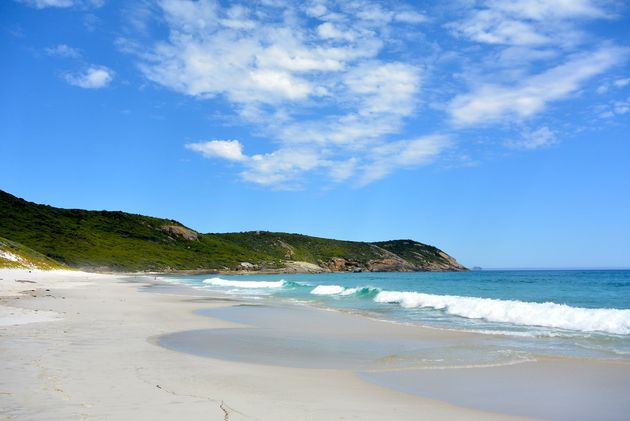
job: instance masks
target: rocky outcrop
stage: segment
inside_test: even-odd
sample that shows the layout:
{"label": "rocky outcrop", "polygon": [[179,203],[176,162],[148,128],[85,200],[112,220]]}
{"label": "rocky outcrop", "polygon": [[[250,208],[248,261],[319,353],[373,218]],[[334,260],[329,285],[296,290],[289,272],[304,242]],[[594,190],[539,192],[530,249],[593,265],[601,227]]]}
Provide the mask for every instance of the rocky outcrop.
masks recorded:
{"label": "rocky outcrop", "polygon": [[444,259],[441,261],[432,261],[427,263],[425,270],[432,271],[467,271],[468,269],[462,265],[453,258],[445,253],[439,250],[439,255]]}
{"label": "rocky outcrop", "polygon": [[254,271],[259,270],[259,265],[250,263],[251,262],[240,262],[236,269],[238,271]]}
{"label": "rocky outcrop", "polygon": [[307,262],[301,261],[287,261],[284,268],[283,272],[290,273],[317,273],[326,272],[327,270],[315,264]]}
{"label": "rocky outcrop", "polygon": [[199,235],[198,233],[192,230],[182,226],[174,225],[166,225],[161,227],[162,231],[170,234],[174,234],[182,237],[187,240],[193,241],[198,239]]}
{"label": "rocky outcrop", "polygon": [[383,258],[377,259],[373,259],[366,262],[360,262],[355,260],[338,257],[334,257],[325,262],[320,262],[320,266],[323,270],[333,272],[403,272],[426,271],[466,271],[467,269],[450,256],[439,250],[440,259],[428,260],[423,257],[422,264],[418,264],[417,261],[411,262],[387,250],[374,246],[374,247]]}
{"label": "rocky outcrop", "polygon": [[438,248],[411,240],[393,240],[389,241],[372,243],[373,246],[379,248],[389,254],[385,265],[376,265],[372,270],[385,271],[467,271],[468,269],[462,265],[453,258]]}
{"label": "rocky outcrop", "polygon": [[353,259],[349,259],[338,257],[334,257],[327,261],[320,261],[320,267],[328,271],[333,272],[360,272],[369,271],[369,270],[366,264]]}
{"label": "rocky outcrop", "polygon": [[321,264],[323,266],[329,270],[333,272],[336,272],[347,271],[348,267],[348,262],[346,259],[338,257],[334,257],[328,261]]}
{"label": "rocky outcrop", "polygon": [[416,267],[403,259],[399,258],[386,258],[381,260],[373,260],[368,262],[367,269],[373,272],[406,272],[415,271],[418,269]]}

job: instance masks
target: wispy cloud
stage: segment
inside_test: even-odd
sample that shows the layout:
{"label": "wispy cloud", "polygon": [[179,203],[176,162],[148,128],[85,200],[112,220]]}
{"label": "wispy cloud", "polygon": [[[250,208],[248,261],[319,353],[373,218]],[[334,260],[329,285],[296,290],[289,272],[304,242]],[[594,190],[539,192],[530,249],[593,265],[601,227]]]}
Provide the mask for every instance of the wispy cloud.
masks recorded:
{"label": "wispy cloud", "polygon": [[614,86],[619,88],[627,86],[630,84],[630,78],[621,78],[623,79],[618,79],[613,82]]}
{"label": "wispy cloud", "polygon": [[270,153],[264,154],[247,155],[243,153],[244,146],[237,140],[211,140],[211,141],[191,143],[186,145],[188,149],[200,153],[207,158],[216,158],[239,163],[246,168],[241,172],[242,179],[264,185],[280,185],[291,188],[295,186],[295,178],[305,171],[313,170],[317,168],[331,166],[332,162],[321,159],[317,151],[311,148],[282,148]]}
{"label": "wispy cloud", "polygon": [[114,72],[109,68],[102,66],[90,66],[84,71],[76,73],[67,73],[63,76],[66,82],[74,86],[89,89],[97,89],[107,87],[114,78]]}
{"label": "wispy cloud", "polygon": [[[187,144],[186,148],[200,153],[205,157],[222,159],[243,165],[244,169],[241,173],[242,179],[264,185],[269,185],[281,188],[294,188],[299,186],[299,177],[302,173],[316,170],[337,182],[346,181],[352,177],[357,176],[356,185],[365,185],[385,177],[395,170],[418,167],[432,163],[452,143],[446,136],[427,136],[411,140],[404,140],[380,144],[369,149],[362,149],[360,158],[354,156],[344,160],[338,159],[326,159],[318,149],[307,145],[281,148],[271,153],[263,154],[247,155],[243,153],[244,146],[237,140],[216,140]],[[336,153],[327,154],[336,158]]]}
{"label": "wispy cloud", "polygon": [[533,150],[550,146],[557,142],[557,136],[552,130],[545,126],[535,130],[521,132],[521,138],[507,142],[507,146],[516,149]]}
{"label": "wispy cloud", "polygon": [[530,46],[537,46],[545,44],[572,43],[580,38],[581,34],[575,23],[584,19],[591,19],[604,18],[611,16],[596,1],[588,0],[565,0],[557,1],[535,0],[488,0],[483,2],[481,7],[472,9],[465,18],[447,25],[457,34],[473,41],[491,44]]}
{"label": "wispy cloud", "polygon": [[21,3],[25,4],[31,7],[39,9],[50,8],[67,8],[77,6],[86,8],[89,7],[100,7],[104,5],[106,0],[15,0]]}
{"label": "wispy cloud", "polygon": [[385,177],[394,171],[403,168],[413,168],[425,165],[431,163],[447,148],[451,145],[451,141],[445,136],[432,135],[411,140],[406,140],[391,142],[377,147],[370,151],[369,159],[362,169],[362,173],[360,181],[361,184],[367,184]]}
{"label": "wispy cloud", "polygon": [[62,8],[71,7],[75,4],[75,0],[17,0],[20,2],[35,8],[42,9],[42,8],[53,7]]}
{"label": "wispy cloud", "polygon": [[69,58],[79,58],[81,55],[80,50],[69,46],[65,44],[58,44],[57,46],[53,47],[46,48],[45,51],[47,55],[52,56],[62,57]]}
{"label": "wispy cloud", "polygon": [[212,141],[192,143],[186,145],[187,148],[199,153],[208,158],[222,158],[231,161],[244,161],[250,158],[244,155],[243,154],[243,145],[237,140],[212,140]]}
{"label": "wispy cloud", "polygon": [[600,107],[601,111],[600,110],[599,116],[605,119],[612,118],[618,116],[623,116],[630,113],[630,96],[617,100],[612,101],[609,103]]}
{"label": "wispy cloud", "polygon": [[453,121],[459,125],[488,124],[507,117],[520,119],[530,117],[542,111],[548,103],[565,98],[575,92],[589,79],[604,72],[627,57],[628,49],[615,47],[605,47],[587,54],[583,54],[570,58],[567,62],[549,69],[541,73],[529,76],[511,85],[503,85],[488,83],[476,87],[472,92],[456,96],[449,104],[448,111]]}
{"label": "wispy cloud", "polygon": [[252,156],[247,162],[246,167],[241,174],[244,180],[264,185],[271,185],[280,188],[293,188],[300,187],[299,181],[301,175],[305,172],[312,171],[321,167],[333,165],[332,161],[327,161],[322,159],[318,150],[306,147],[304,148],[281,148],[267,154],[261,154]]}

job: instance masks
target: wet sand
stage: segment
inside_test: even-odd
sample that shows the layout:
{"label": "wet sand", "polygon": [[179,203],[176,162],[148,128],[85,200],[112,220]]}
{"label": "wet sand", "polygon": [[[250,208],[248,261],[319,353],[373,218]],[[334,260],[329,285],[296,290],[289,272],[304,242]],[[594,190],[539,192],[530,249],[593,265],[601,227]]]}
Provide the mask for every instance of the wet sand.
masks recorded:
{"label": "wet sand", "polygon": [[448,331],[396,324],[367,318],[363,316],[283,303],[271,305],[241,304],[197,311],[198,314],[240,324],[240,329],[212,329],[177,332],[160,337],[158,343],[167,348],[203,356],[253,363],[293,367],[376,371],[415,368],[450,368],[454,367],[505,364],[526,361],[518,352],[511,352],[504,347],[498,346],[495,337],[470,333]]}
{"label": "wet sand", "polygon": [[163,336],[158,340],[162,346],[202,356],[252,363],[291,367],[353,370],[363,379],[399,391],[449,402],[461,406],[530,417],[559,420],[625,420],[630,412],[630,362],[581,359],[539,357],[536,361],[520,359],[519,354],[511,354],[507,347],[497,347],[495,337],[470,333],[453,332],[380,322],[360,316],[291,305],[254,305],[250,304],[203,310],[197,313],[244,325],[238,328],[215,329],[180,332]]}
{"label": "wet sand", "polygon": [[438,370],[409,370],[398,372],[360,373],[363,379],[404,392],[446,401],[461,406],[539,418],[566,421],[593,420],[627,420],[630,412],[630,365],[621,363],[604,363],[596,361],[563,359],[559,360],[531,362],[515,365],[481,368]]}

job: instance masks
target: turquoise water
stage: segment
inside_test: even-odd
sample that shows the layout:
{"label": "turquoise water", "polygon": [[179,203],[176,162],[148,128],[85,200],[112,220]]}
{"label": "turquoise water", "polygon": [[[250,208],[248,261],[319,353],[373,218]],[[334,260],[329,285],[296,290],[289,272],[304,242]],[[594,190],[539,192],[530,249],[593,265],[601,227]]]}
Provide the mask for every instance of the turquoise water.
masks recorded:
{"label": "turquoise water", "polygon": [[567,355],[607,358],[630,358],[630,270],[581,271],[568,270],[564,271],[480,271],[460,273],[361,273],[257,275],[204,275],[170,278],[174,281],[209,290],[260,300],[286,300],[320,307],[345,310],[363,314],[370,317],[402,323],[412,323],[431,327],[479,332],[489,335],[500,335],[504,338],[517,340],[520,346],[536,354]]}

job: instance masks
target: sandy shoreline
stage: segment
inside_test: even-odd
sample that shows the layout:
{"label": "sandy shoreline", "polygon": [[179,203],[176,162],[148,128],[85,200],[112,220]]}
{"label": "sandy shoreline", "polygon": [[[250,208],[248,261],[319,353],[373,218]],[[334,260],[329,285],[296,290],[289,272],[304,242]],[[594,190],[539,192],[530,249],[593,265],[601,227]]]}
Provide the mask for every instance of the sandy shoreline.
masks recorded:
{"label": "sandy shoreline", "polygon": [[[301,367],[299,363],[282,365],[233,355],[200,356],[159,346],[160,341],[172,334],[194,330],[232,332],[238,334],[222,340],[223,352],[231,352],[232,340],[243,340],[246,331],[258,332],[270,329],[227,317],[219,318],[220,309],[248,304],[234,299],[210,295],[186,288],[163,284],[146,277],[86,274],[81,272],[37,272],[0,270],[0,321],[0,365],[0,419],[48,420],[53,419],[231,419],[304,419],[308,420],[355,419],[359,420],[420,419],[466,420],[473,419],[526,419],[508,414],[511,408],[500,411],[486,404],[472,410],[470,402],[450,398],[447,394],[431,394],[389,385],[391,378],[369,379],[356,370],[324,365],[318,368]],[[397,336],[396,329],[367,324],[342,314],[320,316],[314,311],[304,317],[323,327],[306,339],[314,341],[336,335],[348,337],[341,327],[358,323],[368,331],[377,328]],[[605,378],[621,382],[621,387],[629,387],[623,379],[629,372],[626,364]],[[291,337],[291,326],[281,324],[274,334],[284,337]],[[257,333],[252,338],[260,356],[266,350]],[[255,308],[247,308],[258,323],[265,316]],[[468,383],[491,372],[476,373],[468,370]],[[277,355],[289,357],[285,346]],[[403,371],[408,382],[413,370]],[[294,345],[280,341],[275,346]]]}

